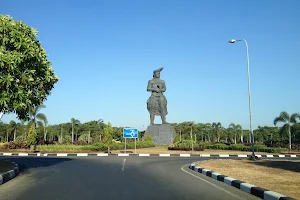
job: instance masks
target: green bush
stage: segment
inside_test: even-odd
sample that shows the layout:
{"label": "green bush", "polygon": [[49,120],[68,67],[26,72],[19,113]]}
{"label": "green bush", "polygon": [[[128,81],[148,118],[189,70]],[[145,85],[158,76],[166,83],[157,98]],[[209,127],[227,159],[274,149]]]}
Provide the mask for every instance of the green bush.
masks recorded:
{"label": "green bush", "polygon": [[[108,148],[106,144],[100,143],[96,143],[92,145],[82,146],[81,148],[82,150],[99,151],[107,151]],[[136,148],[144,148],[153,147],[155,146],[153,142],[137,141],[136,144]],[[110,146],[110,150],[120,150],[125,149],[125,143],[121,142],[123,143],[112,143]],[[135,147],[135,143],[133,142],[129,142],[131,143],[126,143],[126,149],[134,149]]]}
{"label": "green bush", "polygon": [[191,140],[181,140],[183,141],[179,141],[174,144],[174,147],[187,148],[192,148],[192,143],[193,145],[193,147],[199,147],[199,143],[198,145],[194,140],[193,142],[193,144]]}
{"label": "green bush", "polygon": [[38,136],[36,131],[35,128],[34,124],[32,124],[28,133],[28,135],[26,139],[27,144],[30,145],[36,145],[37,143]]}
{"label": "green bush", "polygon": [[181,135],[177,134],[174,139],[173,141],[173,145],[174,144],[180,141],[180,136]]}
{"label": "green bush", "polygon": [[151,138],[150,134],[146,134],[144,141],[145,142],[153,142],[152,138]]}

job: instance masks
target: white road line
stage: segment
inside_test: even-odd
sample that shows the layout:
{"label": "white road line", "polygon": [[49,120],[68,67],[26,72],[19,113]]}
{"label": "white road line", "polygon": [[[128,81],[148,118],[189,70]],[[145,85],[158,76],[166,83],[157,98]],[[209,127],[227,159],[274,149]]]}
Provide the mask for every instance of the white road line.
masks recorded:
{"label": "white road line", "polygon": [[99,154],[96,155],[98,156],[108,156],[108,154],[99,153]]}
{"label": "white road line", "polygon": [[123,172],[125,169],[126,157],[123,161],[122,168],[121,168]]}
{"label": "white road line", "polygon": [[146,156],[150,156],[150,154],[140,154],[138,155],[142,157]]}
{"label": "white road line", "polygon": [[170,154],[159,154],[160,157],[170,157]]}
{"label": "white road line", "polygon": [[180,154],[180,157],[190,157],[192,155],[188,154]]}
{"label": "white road line", "polygon": [[58,158],[60,156],[68,156],[68,154],[66,153],[57,153]]}
{"label": "white road line", "polygon": [[204,182],[213,186],[226,193],[231,195],[236,198],[239,199],[243,200],[244,199],[240,197],[220,187],[206,180],[201,178],[202,177],[197,176],[192,173],[189,172],[184,169],[183,168],[189,165],[185,165],[181,167],[181,170],[186,173],[198,179],[203,181]]}
{"label": "white road line", "polygon": [[210,154],[200,154],[201,157],[210,157]]}

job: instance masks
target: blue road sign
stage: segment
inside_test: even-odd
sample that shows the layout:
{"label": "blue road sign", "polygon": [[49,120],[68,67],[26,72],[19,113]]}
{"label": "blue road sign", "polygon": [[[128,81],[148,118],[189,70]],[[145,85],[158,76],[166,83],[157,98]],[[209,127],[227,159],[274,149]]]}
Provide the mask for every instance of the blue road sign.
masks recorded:
{"label": "blue road sign", "polygon": [[126,138],[138,138],[138,129],[136,128],[124,128],[123,131],[123,137]]}

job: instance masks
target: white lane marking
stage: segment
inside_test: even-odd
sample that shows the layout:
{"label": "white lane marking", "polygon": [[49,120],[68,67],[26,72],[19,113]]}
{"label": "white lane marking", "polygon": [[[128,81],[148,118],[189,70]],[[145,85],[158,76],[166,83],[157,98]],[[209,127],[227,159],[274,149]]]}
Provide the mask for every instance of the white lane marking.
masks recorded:
{"label": "white lane marking", "polygon": [[28,156],[28,153],[20,153],[17,155],[22,156]]}
{"label": "white lane marking", "polygon": [[140,157],[145,156],[150,156],[150,154],[139,154],[139,156],[142,156]]}
{"label": "white lane marking", "polygon": [[160,157],[170,157],[170,154],[159,154]]}
{"label": "white lane marking", "polygon": [[88,156],[88,154],[86,153],[77,153],[77,156]]}
{"label": "white lane marking", "polygon": [[121,168],[123,172],[125,170],[126,158],[123,160],[122,167],[123,168]]}
{"label": "white lane marking", "polygon": [[220,154],[219,157],[229,157],[229,155],[227,154]]}
{"label": "white lane marking", "polygon": [[108,154],[99,153],[99,154],[96,155],[98,156],[108,156]]}
{"label": "white lane marking", "polygon": [[200,154],[200,157],[210,157],[210,154]]}
{"label": "white lane marking", "polygon": [[187,166],[188,166],[188,164],[181,167],[181,169],[182,171],[198,179],[203,181],[204,182],[213,186],[226,193],[231,195],[236,198],[239,199],[243,200],[244,199],[240,197],[220,187],[206,180],[201,178],[201,177],[195,175],[189,172],[184,169],[183,168]]}
{"label": "white lane marking", "polygon": [[11,156],[13,154],[11,153],[3,153],[3,156]]}
{"label": "white lane marking", "polygon": [[129,154],[123,153],[119,153],[118,156],[129,156]]}
{"label": "white lane marking", "polygon": [[180,157],[190,157],[192,155],[188,154],[180,154]]}
{"label": "white lane marking", "polygon": [[238,157],[247,157],[247,155],[238,155]]}
{"label": "white lane marking", "polygon": [[58,158],[60,156],[68,156],[68,154],[66,153],[57,153]]}

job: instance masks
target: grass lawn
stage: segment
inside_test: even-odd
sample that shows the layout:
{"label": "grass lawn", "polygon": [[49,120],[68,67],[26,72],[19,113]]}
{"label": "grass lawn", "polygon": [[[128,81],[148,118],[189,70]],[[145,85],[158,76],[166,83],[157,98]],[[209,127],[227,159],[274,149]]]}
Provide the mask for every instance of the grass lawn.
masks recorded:
{"label": "grass lawn", "polygon": [[0,174],[1,174],[14,169],[14,164],[7,160],[0,160]]}
{"label": "grass lawn", "polygon": [[210,160],[208,161],[202,161],[195,164],[199,166],[216,172],[257,186],[280,193],[293,198],[300,199],[300,191],[299,187],[300,183],[300,161],[286,160],[260,160],[256,161],[242,160]]}

